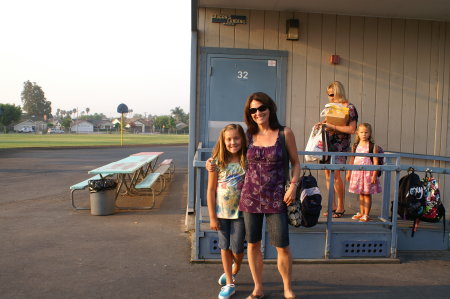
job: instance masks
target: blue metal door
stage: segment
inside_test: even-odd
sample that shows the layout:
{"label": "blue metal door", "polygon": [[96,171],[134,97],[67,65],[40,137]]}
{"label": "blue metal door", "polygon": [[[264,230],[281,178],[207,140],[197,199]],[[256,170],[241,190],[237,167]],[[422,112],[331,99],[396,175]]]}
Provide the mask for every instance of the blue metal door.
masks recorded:
{"label": "blue metal door", "polygon": [[[215,143],[217,139],[219,131],[227,124],[232,123],[239,123],[243,124],[243,109],[247,98],[251,93],[259,91],[265,92],[276,102],[278,109],[278,116],[281,122],[284,123],[284,113],[285,107],[283,95],[284,95],[285,59],[287,54],[281,51],[261,51],[234,49],[228,49],[227,53],[206,53],[206,64],[204,69],[207,74],[203,78],[206,87],[203,94],[201,114],[201,140],[205,147],[212,147]],[[226,49],[217,49],[223,51]]]}

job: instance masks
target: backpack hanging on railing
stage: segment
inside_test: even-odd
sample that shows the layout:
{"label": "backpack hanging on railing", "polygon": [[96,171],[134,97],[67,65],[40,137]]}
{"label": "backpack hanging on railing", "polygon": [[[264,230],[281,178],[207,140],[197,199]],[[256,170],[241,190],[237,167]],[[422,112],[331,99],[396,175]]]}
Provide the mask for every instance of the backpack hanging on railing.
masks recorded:
{"label": "backpack hanging on railing", "polygon": [[443,219],[443,231],[445,236],[445,209],[441,199],[437,180],[432,176],[431,171],[427,171],[424,178],[422,180],[424,187],[425,205],[425,209],[424,214],[420,217],[423,221],[436,223]]}
{"label": "backpack hanging on railing", "polygon": [[296,198],[296,202],[300,202],[301,212],[301,226],[307,227],[311,227],[316,225],[318,221],[322,207],[321,203],[322,199],[321,193],[318,187],[317,182],[314,176],[313,177],[309,168],[309,175],[305,175],[306,173],[306,169],[299,181],[299,186],[297,187]]}
{"label": "backpack hanging on railing", "polygon": [[288,223],[295,227],[303,226],[306,227],[312,227],[316,225],[320,216],[320,212],[322,208],[321,202],[322,198],[320,190],[318,187],[317,182],[314,176],[313,177],[309,169],[309,175],[306,175],[306,169],[299,181],[299,184],[296,190],[296,195],[294,203],[287,207]]}
{"label": "backpack hanging on railing", "polygon": [[415,172],[413,168],[408,168],[408,174],[401,178],[399,182],[398,207],[398,215],[404,220],[412,220],[414,221],[411,234],[412,238],[418,227],[421,218],[425,211],[425,200],[423,183]]}
{"label": "backpack hanging on railing", "polygon": [[[300,203],[295,199],[291,205],[287,206],[287,215],[289,224],[295,227],[300,227],[302,219]],[[285,178],[286,180],[285,185],[286,191],[289,186],[290,182],[289,167],[289,159],[287,150],[286,145],[284,129],[284,125],[280,129],[280,141],[282,148],[283,163],[285,174]]]}
{"label": "backpack hanging on railing", "polygon": [[[322,206],[321,205],[322,196],[318,187],[316,179],[312,175],[310,170],[309,175],[305,175],[307,171],[305,171],[299,181],[296,191],[296,196],[294,202],[289,206],[287,206],[288,223],[295,227],[303,226],[306,227],[311,227],[317,224]],[[290,182],[289,175],[289,161],[284,132],[284,126],[280,130],[280,142],[282,146],[283,163],[285,171],[286,181],[286,187],[288,187]]]}
{"label": "backpack hanging on railing", "polygon": [[[432,178],[431,172],[427,171],[425,176],[422,180],[424,187],[424,194],[426,202],[425,210],[423,216],[422,214],[421,220],[428,222],[439,222],[445,215],[445,209],[443,204],[441,200],[440,193],[437,180],[433,177]],[[445,224],[445,217],[444,222]]]}

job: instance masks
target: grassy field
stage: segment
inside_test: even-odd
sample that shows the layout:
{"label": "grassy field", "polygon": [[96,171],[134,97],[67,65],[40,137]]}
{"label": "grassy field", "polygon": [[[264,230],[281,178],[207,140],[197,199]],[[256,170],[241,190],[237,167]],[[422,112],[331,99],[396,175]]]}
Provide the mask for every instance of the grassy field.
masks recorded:
{"label": "grassy field", "polygon": [[[121,146],[121,139],[119,134],[56,134],[52,135],[48,134],[41,135],[37,134],[0,134],[0,149],[11,148],[45,147],[62,147],[85,146]],[[153,135],[147,134],[125,134],[123,137],[123,146],[132,145],[161,144],[188,144],[188,135],[175,135],[157,134]]]}

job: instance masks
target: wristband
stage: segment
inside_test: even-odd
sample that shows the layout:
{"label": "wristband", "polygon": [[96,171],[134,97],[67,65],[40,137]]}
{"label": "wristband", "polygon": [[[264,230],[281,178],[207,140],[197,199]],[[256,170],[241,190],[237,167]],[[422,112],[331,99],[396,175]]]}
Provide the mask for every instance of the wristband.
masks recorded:
{"label": "wristband", "polygon": [[292,181],[291,181],[291,184],[295,184],[298,188],[299,182],[297,181],[298,182]]}

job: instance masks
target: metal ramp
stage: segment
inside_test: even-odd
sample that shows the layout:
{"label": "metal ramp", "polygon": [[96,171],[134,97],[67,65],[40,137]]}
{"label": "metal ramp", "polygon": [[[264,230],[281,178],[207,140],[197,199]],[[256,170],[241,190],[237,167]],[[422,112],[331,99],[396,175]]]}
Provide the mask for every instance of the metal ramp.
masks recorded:
{"label": "metal ramp", "polygon": [[[335,223],[335,227],[331,236],[332,248],[329,259],[350,259],[385,258],[389,258],[391,230],[382,222],[365,223],[360,225],[350,225],[340,221]],[[326,245],[326,217],[321,217],[319,224],[311,228],[307,228],[301,227],[297,228],[289,227],[292,256],[294,260],[300,261],[309,260],[325,260],[325,254],[324,249]],[[198,240],[198,261],[216,260],[220,260],[220,250],[218,247],[218,238],[216,232],[209,229],[209,224],[207,207],[201,207],[201,222],[200,229],[202,237]],[[264,237],[262,249],[264,252],[264,260],[275,260],[277,255],[275,247],[271,246],[268,240],[269,237],[267,231]]]}
{"label": "metal ramp", "polygon": [[[331,198],[333,198],[333,182],[334,170],[382,170],[384,174],[383,197],[381,206],[379,210],[373,211],[378,217],[369,222],[363,223],[351,220],[350,216],[342,218],[331,218],[331,208],[329,208],[329,218],[321,217],[318,224],[312,228],[296,227],[290,227],[290,245],[294,262],[318,263],[394,263],[399,262],[398,251],[436,250],[449,250],[449,236],[448,231],[444,231],[442,221],[438,223],[420,223],[418,231],[411,238],[411,229],[412,221],[406,221],[394,219],[390,220],[390,207],[393,202],[393,214],[397,215],[398,184],[401,172],[406,170],[412,165],[400,163],[401,157],[450,162],[450,157],[425,156],[396,153],[372,154],[357,154],[363,156],[378,156],[385,157],[386,164],[382,166],[366,165],[339,165],[333,164],[335,153],[326,153],[332,156],[332,164],[302,164],[301,167],[313,170],[331,169],[330,188],[328,197],[322,189],[322,205],[331,207]],[[220,261],[220,250],[217,245],[218,241],[217,233],[209,229],[209,220],[206,204],[206,177],[205,162],[211,153],[211,149],[203,149],[200,144],[193,162],[196,174],[195,181],[195,231],[192,236],[193,250],[191,261],[196,262]],[[264,227],[262,246],[264,262],[274,262],[277,256],[276,249],[270,245],[268,234]],[[416,172],[429,170],[435,173],[450,174],[450,169],[433,167],[413,166]],[[339,153],[339,155],[354,155],[350,153]],[[298,152],[302,156],[308,152]]]}

